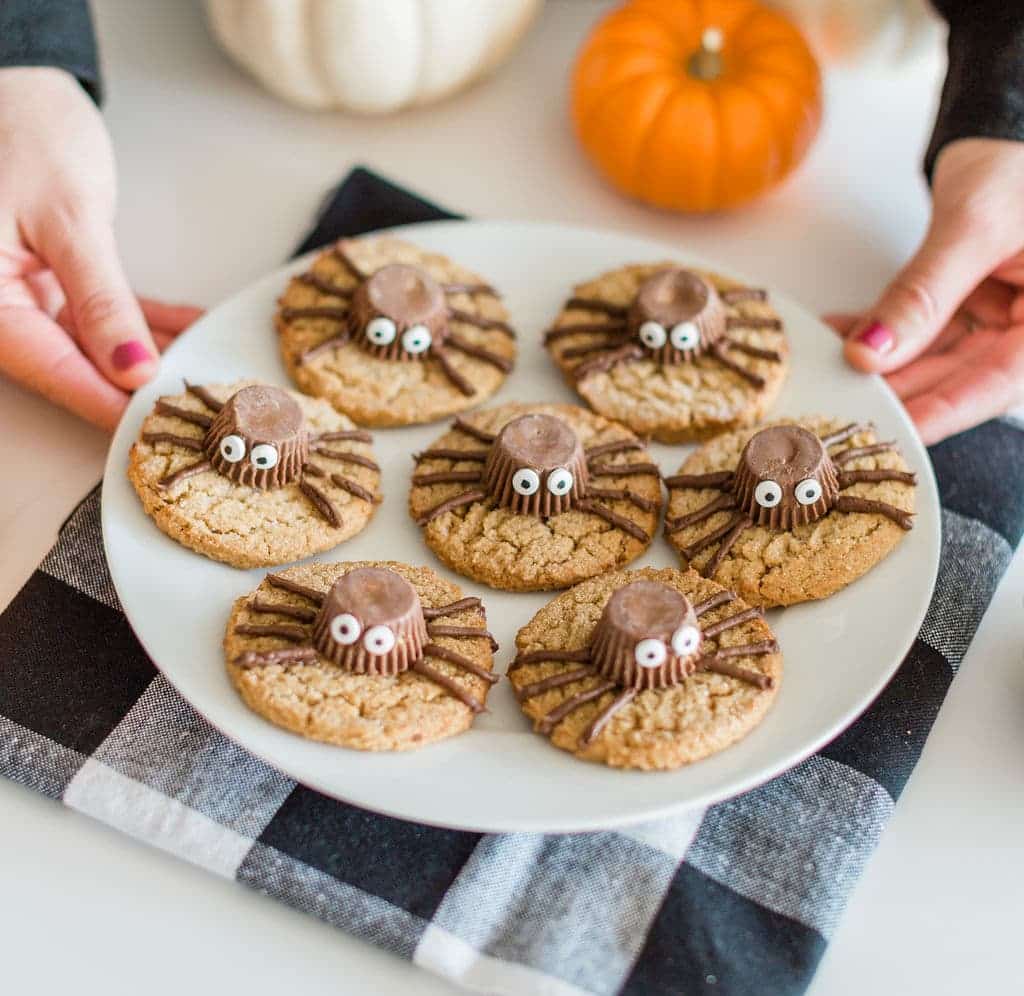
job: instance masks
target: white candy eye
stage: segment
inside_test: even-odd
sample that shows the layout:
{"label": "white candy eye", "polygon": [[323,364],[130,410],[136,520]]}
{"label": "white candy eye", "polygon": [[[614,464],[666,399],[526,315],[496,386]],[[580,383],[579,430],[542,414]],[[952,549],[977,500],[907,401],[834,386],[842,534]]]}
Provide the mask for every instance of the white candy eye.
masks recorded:
{"label": "white candy eye", "polygon": [[250,456],[251,463],[258,469],[263,470],[271,469],[277,465],[279,458],[278,450],[273,445],[264,443],[253,446]]}
{"label": "white candy eye", "polygon": [[672,636],[672,649],[678,657],[687,657],[696,651],[700,643],[701,635],[699,630],[691,625],[682,625]]}
{"label": "white candy eye", "polygon": [[574,483],[574,475],[567,469],[563,468],[559,468],[552,471],[547,477],[546,484],[548,490],[552,495],[561,496],[568,494],[572,490]]}
{"label": "white candy eye", "polygon": [[515,472],[512,478],[512,487],[518,494],[526,496],[533,495],[539,490],[540,484],[540,478],[537,472],[528,468],[524,468]]}
{"label": "white candy eye", "polygon": [[640,327],[639,332],[639,336],[643,344],[651,349],[658,349],[664,346],[668,337],[665,329],[661,324],[654,321],[646,321]]}
{"label": "white candy eye", "polygon": [[365,331],[366,338],[372,343],[379,346],[389,345],[395,341],[397,333],[396,325],[392,320],[384,316],[380,316],[371,320],[367,325]]}
{"label": "white candy eye", "polygon": [[368,653],[379,656],[387,653],[392,650],[395,645],[396,639],[392,630],[384,625],[377,625],[369,629],[363,638],[363,646]]}
{"label": "white candy eye", "polygon": [[418,324],[412,326],[402,334],[402,350],[415,355],[426,352],[432,344],[432,336],[426,325]]}
{"label": "white candy eye", "polygon": [[634,654],[636,662],[640,667],[649,668],[655,668],[661,666],[667,658],[667,648],[661,640],[654,638],[647,638],[639,642],[635,647]]}
{"label": "white candy eye", "polygon": [[781,487],[774,481],[770,480],[766,480],[759,483],[754,490],[755,501],[762,507],[767,508],[771,508],[777,506],[781,501],[783,496]]}
{"label": "white candy eye", "polygon": [[330,633],[333,640],[342,645],[352,645],[358,640],[362,630],[361,624],[352,614],[345,613],[335,616],[330,622]]}
{"label": "white candy eye", "polygon": [[798,483],[794,490],[797,501],[802,505],[812,505],[820,499],[823,493],[822,485],[815,478],[808,478]]}
{"label": "white candy eye", "polygon": [[674,326],[670,333],[670,340],[673,347],[681,351],[689,351],[694,349],[700,344],[700,333],[698,327],[692,322],[683,322]]}
{"label": "white candy eye", "polygon": [[222,457],[230,463],[236,463],[240,461],[245,457],[246,449],[246,445],[244,440],[240,436],[232,434],[227,436],[222,439],[219,445],[219,450]]}

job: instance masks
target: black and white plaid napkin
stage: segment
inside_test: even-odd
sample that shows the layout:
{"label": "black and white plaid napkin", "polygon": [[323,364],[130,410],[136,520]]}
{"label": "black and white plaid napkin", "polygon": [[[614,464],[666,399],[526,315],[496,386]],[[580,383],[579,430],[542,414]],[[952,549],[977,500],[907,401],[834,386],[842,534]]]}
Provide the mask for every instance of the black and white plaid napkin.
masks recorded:
{"label": "black and white plaid napkin", "polygon": [[[994,421],[930,449],[942,496],[944,541],[937,587],[919,636],[893,680],[866,713],[826,749],[757,790],[707,809],[625,830],[568,835],[483,835],[420,826],[366,812],[304,788],[245,752],[206,724],[152,666],[127,625],[108,573],[101,542],[98,491],[90,494],[65,524],[55,547],[0,618],[0,773],[224,877],[234,878],[472,989],[497,994],[784,994],[804,991],[847,899],[918,757],[950,683],[1024,529],[1024,430],[1007,421]],[[452,216],[358,169],[333,193],[303,250],[338,237],[405,222]]]}

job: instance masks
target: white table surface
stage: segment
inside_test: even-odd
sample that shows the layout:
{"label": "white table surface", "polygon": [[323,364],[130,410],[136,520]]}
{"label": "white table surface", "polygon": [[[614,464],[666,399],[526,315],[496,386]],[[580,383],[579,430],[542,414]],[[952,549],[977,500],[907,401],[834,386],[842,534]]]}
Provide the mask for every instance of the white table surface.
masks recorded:
{"label": "white table surface", "polygon": [[[918,241],[927,219],[927,200],[918,165],[935,98],[939,59],[929,56],[908,69],[844,71],[829,78],[827,122],[804,171],[782,191],[738,216],[687,221],[630,204],[606,188],[581,159],[566,125],[566,80],[571,53],[604,4],[582,0],[550,0],[542,21],[500,75],[437,107],[379,120],[301,113],[271,99],[223,59],[208,38],[197,5],[149,0],[96,0],[109,97],[106,110],[121,169],[120,241],[131,277],[142,292],[209,305],[281,262],[302,233],[322,195],[353,163],[365,163],[455,209],[477,216],[562,220],[627,229],[719,257],[824,311],[865,303]],[[0,781],[0,963],[4,991],[27,994],[56,992],[178,994],[182,991],[307,994],[452,993],[454,988],[393,957],[245,889],[168,858],[11,783]],[[813,996],[898,992],[902,995],[1010,990],[1019,978],[1019,924],[1024,921],[1024,675],[1020,620],[1024,601],[1024,554],[1018,554],[987,615],[877,853],[866,870],[810,990]],[[0,425],[16,428],[0,435],[0,606],[6,605],[53,541],[58,524],[99,475],[107,440],[101,435],[0,380]]]}

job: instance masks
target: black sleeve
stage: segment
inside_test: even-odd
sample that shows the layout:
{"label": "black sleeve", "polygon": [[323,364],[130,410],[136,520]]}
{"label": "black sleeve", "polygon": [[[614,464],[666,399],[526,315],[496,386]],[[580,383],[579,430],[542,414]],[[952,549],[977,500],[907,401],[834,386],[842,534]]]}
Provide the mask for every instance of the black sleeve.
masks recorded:
{"label": "black sleeve", "polygon": [[935,128],[926,156],[925,169],[930,180],[938,154],[950,141],[967,137],[986,137],[1024,140],[1024,0],[932,0],[934,6],[949,23],[948,68]]}
{"label": "black sleeve", "polygon": [[0,0],[0,67],[25,66],[50,66],[64,69],[76,77],[89,94],[99,103],[101,96],[101,80],[94,33],[87,0]]}

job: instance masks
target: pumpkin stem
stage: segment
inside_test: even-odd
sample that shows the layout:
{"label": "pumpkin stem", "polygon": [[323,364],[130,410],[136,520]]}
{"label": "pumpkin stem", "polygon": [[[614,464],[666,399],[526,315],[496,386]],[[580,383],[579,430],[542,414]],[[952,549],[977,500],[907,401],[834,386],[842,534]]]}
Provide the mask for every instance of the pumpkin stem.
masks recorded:
{"label": "pumpkin stem", "polygon": [[688,62],[688,70],[692,76],[698,79],[708,81],[717,79],[722,74],[722,59],[721,52],[724,40],[722,30],[716,27],[707,27],[701,35],[701,47],[693,53]]}

